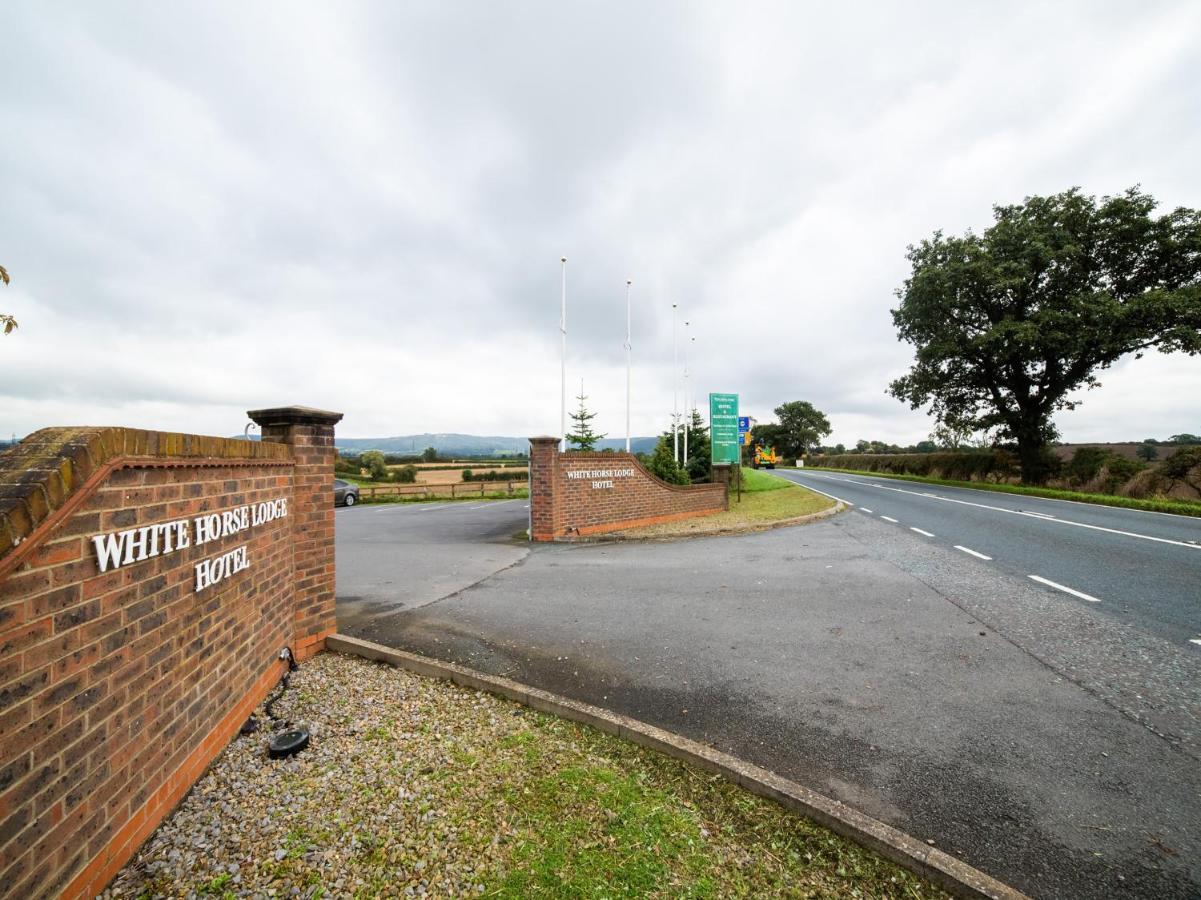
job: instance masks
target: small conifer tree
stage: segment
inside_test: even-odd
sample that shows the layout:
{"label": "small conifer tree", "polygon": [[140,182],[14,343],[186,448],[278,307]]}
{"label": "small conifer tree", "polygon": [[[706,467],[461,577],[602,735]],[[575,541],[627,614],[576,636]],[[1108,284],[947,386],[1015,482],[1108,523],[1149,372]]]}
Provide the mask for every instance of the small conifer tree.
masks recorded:
{"label": "small conifer tree", "polygon": [[579,406],[578,410],[570,414],[573,424],[573,430],[565,436],[569,450],[589,452],[595,451],[597,443],[606,436],[592,431],[591,422],[597,415],[588,410],[586,404],[587,399],[581,381],[581,394],[577,396]]}

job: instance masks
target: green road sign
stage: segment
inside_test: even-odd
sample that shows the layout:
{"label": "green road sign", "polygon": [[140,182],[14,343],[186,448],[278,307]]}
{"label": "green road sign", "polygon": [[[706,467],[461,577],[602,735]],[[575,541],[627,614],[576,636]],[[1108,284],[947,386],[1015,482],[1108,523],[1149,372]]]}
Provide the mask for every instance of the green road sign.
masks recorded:
{"label": "green road sign", "polygon": [[727,463],[736,464],[740,462],[739,438],[739,411],[737,394],[711,393],[709,397],[710,403],[710,426],[712,462],[716,464]]}

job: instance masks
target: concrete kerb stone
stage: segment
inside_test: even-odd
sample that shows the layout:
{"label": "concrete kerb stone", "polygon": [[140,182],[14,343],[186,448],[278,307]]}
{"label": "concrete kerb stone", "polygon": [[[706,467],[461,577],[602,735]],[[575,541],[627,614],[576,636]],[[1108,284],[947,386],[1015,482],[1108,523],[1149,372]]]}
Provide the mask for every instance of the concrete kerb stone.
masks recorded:
{"label": "concrete kerb stone", "polygon": [[658,536],[650,535],[644,536],[618,532],[574,538],[569,543],[644,542],[668,542],[701,538],[755,533],[810,523],[831,517],[851,508],[841,501],[837,501],[832,507],[810,514],[771,522],[751,524],[744,526],[699,531],[691,534],[666,535]]}
{"label": "concrete kerb stone", "polygon": [[466,687],[495,694],[537,710],[584,724],[720,775],[755,794],[773,800],[941,886],[955,896],[975,900],[1029,900],[1026,895],[934,847],[843,804],[767,770],[707,746],[624,715],[564,697],[499,676],[491,676],[457,665],[355,638],[335,634],[326,639],[327,650],[387,663],[427,677],[441,678]]}

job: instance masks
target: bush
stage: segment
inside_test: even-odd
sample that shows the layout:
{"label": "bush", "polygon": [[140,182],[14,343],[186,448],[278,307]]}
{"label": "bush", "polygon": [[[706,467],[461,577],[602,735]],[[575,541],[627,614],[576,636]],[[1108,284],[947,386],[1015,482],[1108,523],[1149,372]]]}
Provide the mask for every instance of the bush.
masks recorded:
{"label": "bush", "polygon": [[808,465],[851,469],[902,475],[914,475],[928,477],[939,477],[951,480],[972,481],[1001,480],[1017,474],[1017,460],[1006,450],[986,450],[966,452],[945,452],[898,454],[880,454],[862,453],[815,457],[808,460]]}
{"label": "bush", "polygon": [[465,469],[461,480],[466,481],[485,482],[520,481],[529,479],[527,473],[523,472],[490,471],[475,473],[470,469]]}
{"label": "bush", "polygon": [[1080,447],[1075,452],[1065,468],[1065,475],[1073,484],[1080,485],[1091,481],[1099,475],[1102,467],[1106,465],[1111,455],[1110,451],[1103,448],[1087,447]]}
{"label": "bush", "polygon": [[415,483],[417,478],[418,470],[416,466],[409,464],[392,471],[392,481],[399,483]]}
{"label": "bush", "polygon": [[652,454],[646,464],[647,468],[653,475],[670,484],[684,485],[689,484],[690,480],[687,473],[674,459],[671,439],[667,436],[661,436]]}
{"label": "bush", "polygon": [[1165,476],[1177,480],[1185,480],[1189,472],[1194,467],[1201,466],[1201,447],[1191,447],[1176,451],[1164,461],[1161,467],[1161,471]]}
{"label": "bush", "polygon": [[1129,459],[1112,453],[1105,465],[1107,475],[1104,488],[1107,493],[1115,493],[1119,487],[1129,481],[1146,467],[1139,461]]}

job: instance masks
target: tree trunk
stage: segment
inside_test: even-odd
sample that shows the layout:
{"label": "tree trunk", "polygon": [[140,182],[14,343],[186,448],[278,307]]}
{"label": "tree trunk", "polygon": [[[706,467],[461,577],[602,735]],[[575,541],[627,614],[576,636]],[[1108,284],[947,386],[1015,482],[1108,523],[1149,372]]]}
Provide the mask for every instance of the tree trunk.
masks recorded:
{"label": "tree trunk", "polygon": [[1014,432],[1017,441],[1022,484],[1041,485],[1046,482],[1050,474],[1050,466],[1046,457],[1046,442],[1042,428],[1037,425],[1026,424]]}

